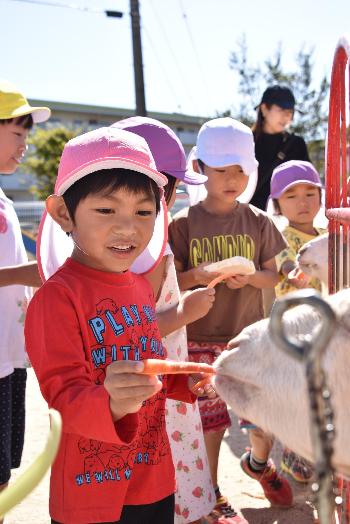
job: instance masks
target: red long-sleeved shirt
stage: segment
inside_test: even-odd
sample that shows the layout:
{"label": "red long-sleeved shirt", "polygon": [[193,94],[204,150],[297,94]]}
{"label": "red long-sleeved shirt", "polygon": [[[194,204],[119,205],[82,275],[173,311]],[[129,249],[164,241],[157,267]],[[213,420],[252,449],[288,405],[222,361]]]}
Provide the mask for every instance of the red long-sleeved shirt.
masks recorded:
{"label": "red long-sleeved shirt", "polygon": [[109,396],[103,385],[106,367],[113,361],[124,359],[165,358],[166,349],[162,347],[160,334],[155,320],[153,292],[147,281],[142,277],[128,272],[121,274],[106,273],[82,265],[69,259],[37,292],[28,309],[25,328],[27,350],[38,379],[42,393],[49,405],[61,413],[63,421],[63,433],[59,451],[51,471],[50,498],[50,514],[54,520],[67,524],[80,524],[117,521],[124,505],[150,504],[164,498],[175,491],[175,477],[165,425],[165,398],[169,397],[193,403],[194,398],[187,386],[187,377],[163,378],[163,389],[144,404],[138,413],[128,415],[114,424],[109,407]]}

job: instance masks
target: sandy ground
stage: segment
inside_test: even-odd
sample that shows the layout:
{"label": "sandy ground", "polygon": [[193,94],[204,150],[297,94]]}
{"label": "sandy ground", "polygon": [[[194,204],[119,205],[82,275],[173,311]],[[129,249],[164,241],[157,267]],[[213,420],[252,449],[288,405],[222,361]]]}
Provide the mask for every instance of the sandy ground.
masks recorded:
{"label": "sandy ground", "polygon": [[[248,443],[247,437],[238,429],[236,418],[232,415],[233,424],[225,436],[220,457],[219,475],[222,491],[230,500],[233,506],[247,519],[250,524],[308,524],[313,522],[313,509],[308,501],[309,489],[292,483],[295,495],[295,503],[293,507],[287,510],[272,508],[264,497],[262,490],[259,484],[245,475],[239,467],[239,458]],[[46,405],[42,398],[32,369],[29,369],[28,376],[27,401],[27,424],[24,454],[21,468],[13,473],[13,481],[24,470],[41,450],[47,437],[48,427],[48,418]],[[40,485],[19,505],[10,512],[6,518],[6,524],[45,524],[50,522],[48,511],[48,492],[49,476],[47,475]],[[278,464],[282,447],[276,444],[273,451],[273,457]]]}

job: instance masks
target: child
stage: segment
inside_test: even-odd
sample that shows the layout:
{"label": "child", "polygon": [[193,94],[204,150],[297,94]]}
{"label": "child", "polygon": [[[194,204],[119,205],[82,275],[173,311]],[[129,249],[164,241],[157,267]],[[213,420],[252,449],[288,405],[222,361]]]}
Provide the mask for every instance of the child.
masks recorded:
{"label": "child", "polygon": [[174,518],[175,475],[165,425],[165,400],[166,396],[185,402],[193,402],[194,398],[188,387],[188,378],[182,375],[158,377],[143,375],[143,358],[166,358],[155,317],[153,294],[150,284],[142,277],[127,270],[149,243],[152,236],[156,215],[159,210],[162,187],[166,184],[166,177],[156,170],[153,158],[145,140],[132,133],[110,127],[92,131],[69,141],[65,146],[60,163],[55,191],[47,200],[47,210],[61,228],[73,238],[74,246],[72,255],[36,293],[28,309],[25,330],[27,349],[43,394],[49,405],[60,411],[63,421],[63,435],[58,455],[52,468],[50,494],[51,523],[74,524],[100,523],[141,524],[149,522],[171,524]]}
{"label": "child", "polygon": [[[30,275],[32,271],[32,264],[28,264],[26,252],[23,244],[19,222],[13,207],[13,203],[0,188],[0,285],[4,286],[1,290],[1,333],[0,356],[0,426],[1,430],[0,449],[0,492],[6,487],[10,478],[12,468],[19,467],[23,448],[25,417],[26,355],[24,349],[23,323],[27,304],[30,297],[30,289],[22,285],[11,285],[19,283],[10,274],[10,266],[28,266]],[[5,176],[13,174],[20,164],[25,153],[27,136],[34,123],[43,122],[49,118],[51,112],[48,108],[31,107],[23,95],[12,84],[0,80],[0,173]],[[22,282],[31,285],[37,281],[28,277]]]}
{"label": "child", "polygon": [[[274,170],[272,175],[270,196],[272,200],[275,214],[282,215],[288,220],[289,224],[282,232],[289,246],[281,252],[276,258],[277,267],[280,273],[280,281],[275,289],[277,298],[296,289],[311,287],[321,291],[321,284],[319,279],[300,276],[296,267],[296,257],[299,250],[304,244],[319,235],[326,233],[325,229],[315,227],[313,222],[321,206],[321,192],[322,184],[318,173],[311,162],[292,160],[282,164]],[[313,468],[311,464],[285,447],[282,457],[281,468],[292,476],[297,482],[307,483],[313,475]]]}
{"label": "child", "polygon": [[[177,488],[175,495],[175,524],[193,523],[210,512],[214,505],[214,496],[197,401],[189,410],[185,403],[167,399],[166,421],[173,459],[176,469]],[[161,334],[170,333],[162,338],[162,343],[166,347],[168,358],[183,361],[188,360],[187,342],[185,324],[196,320],[207,313],[214,300],[213,290],[199,289],[180,298],[172,252],[168,244],[161,263],[147,277],[153,286],[157,298],[156,307],[157,319]],[[194,171],[186,169],[186,159],[182,144],[176,135],[169,127],[158,121],[150,118],[136,116],[117,122],[114,126],[141,135],[147,142],[153,155],[157,168],[169,179],[165,189],[165,199],[169,210],[174,203],[177,185],[181,181],[194,187],[205,182],[207,177]],[[175,305],[178,315],[172,315]],[[200,489],[201,496],[197,497]]]}
{"label": "child", "polygon": [[[249,175],[255,171],[257,164],[254,155],[253,135],[248,127],[231,118],[218,118],[210,121],[203,125],[198,134],[196,152],[198,169],[208,177],[206,187],[208,194],[204,201],[176,214],[169,228],[169,240],[174,253],[180,289],[184,290],[207,285],[212,277],[202,268],[207,264],[237,255],[253,260],[256,268],[256,274],[249,276],[236,275],[217,287],[215,304],[206,317],[188,326],[188,343],[190,359],[201,362],[213,362],[225,347],[228,341],[246,326],[263,318],[262,288],[275,286],[278,280],[275,257],[286,245],[283,238],[267,215],[251,205],[239,203],[237,199],[247,186]],[[254,429],[251,433],[252,450],[242,457],[242,467],[247,474],[260,481],[268,499],[274,503],[290,505],[292,496],[288,483],[278,476],[272,463],[267,461],[272,444],[271,439],[260,431]],[[218,510],[230,507],[227,501],[220,493],[217,476],[218,459],[221,442],[226,428],[231,425],[226,406],[219,397],[214,402],[200,397],[199,402],[212,478],[217,496]],[[213,522],[209,515],[208,522]]]}
{"label": "child", "polygon": [[299,288],[312,287],[321,291],[321,282],[317,279],[310,280],[307,276],[297,278],[296,259],[298,252],[303,245],[317,236],[326,233],[326,229],[314,227],[313,222],[321,206],[321,192],[322,184],[318,173],[311,162],[292,160],[282,164],[274,170],[272,174],[270,199],[272,199],[275,214],[284,216],[288,220],[289,224],[282,232],[289,245],[276,257],[277,267],[282,278],[275,289],[277,297]]}

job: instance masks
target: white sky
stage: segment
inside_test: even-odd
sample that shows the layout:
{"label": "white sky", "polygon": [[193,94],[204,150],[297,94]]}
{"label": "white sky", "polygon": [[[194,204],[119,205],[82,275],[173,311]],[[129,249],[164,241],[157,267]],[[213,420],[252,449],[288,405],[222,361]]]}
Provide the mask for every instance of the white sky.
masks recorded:
{"label": "white sky", "polygon": [[[143,54],[147,110],[170,112],[182,112],[195,115],[213,116],[235,104],[237,79],[228,66],[230,51],[237,48],[237,40],[245,33],[248,46],[250,64],[259,64],[274,53],[280,41],[282,44],[284,63],[287,69],[293,69],[294,57],[303,44],[307,49],[314,47],[315,76],[316,86],[323,74],[330,77],[335,46],[339,38],[350,31],[350,0],[296,0],[285,2],[276,0],[140,0],[142,23]],[[131,33],[128,0],[49,0],[58,4],[72,4],[94,8],[121,10],[125,13],[122,19],[108,18],[102,13],[93,13],[8,0],[0,0],[0,49],[1,77],[12,81],[20,87],[28,97],[122,107],[133,108],[135,103]]]}

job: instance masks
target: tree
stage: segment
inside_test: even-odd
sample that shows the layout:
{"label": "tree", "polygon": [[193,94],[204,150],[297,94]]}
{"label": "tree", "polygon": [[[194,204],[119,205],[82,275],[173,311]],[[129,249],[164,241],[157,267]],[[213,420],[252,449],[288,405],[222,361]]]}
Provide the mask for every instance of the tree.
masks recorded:
{"label": "tree", "polygon": [[273,56],[265,61],[263,65],[253,66],[248,63],[248,48],[244,34],[237,43],[238,49],[232,52],[230,58],[230,67],[238,76],[238,92],[240,99],[238,107],[234,106],[230,111],[233,116],[251,126],[255,120],[254,108],[261,98],[262,94],[266,87],[277,83],[289,86],[292,90],[297,102],[295,116],[293,123],[293,131],[302,135],[311,146],[310,151],[315,153],[315,159],[320,157],[319,148],[324,146],[327,124],[327,107],[329,84],[326,77],[322,78],[319,87],[315,87],[313,83],[313,49],[307,50],[302,47],[296,57],[296,67],[294,71],[285,71],[282,65],[282,47],[280,43]]}
{"label": "tree", "polygon": [[58,169],[59,162],[64,146],[68,140],[76,136],[80,132],[77,130],[72,130],[62,127],[47,129],[37,128],[35,133],[30,137],[29,141],[30,149],[28,157],[24,163],[24,167],[36,177],[37,181],[37,185],[31,187],[30,191],[37,196],[40,200],[44,200],[49,195],[53,193]]}

